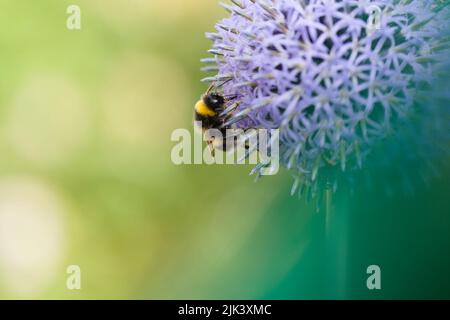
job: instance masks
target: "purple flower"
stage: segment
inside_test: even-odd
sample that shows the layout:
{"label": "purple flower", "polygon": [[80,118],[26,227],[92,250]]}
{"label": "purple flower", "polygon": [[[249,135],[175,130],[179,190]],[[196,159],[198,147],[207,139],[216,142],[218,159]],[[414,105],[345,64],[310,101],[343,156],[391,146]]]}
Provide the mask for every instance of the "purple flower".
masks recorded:
{"label": "purple flower", "polygon": [[291,169],[296,180],[294,188],[302,185],[311,186],[322,180],[330,179],[325,173],[328,167],[339,167],[344,171],[350,167],[361,167],[363,160],[374,144],[393,132],[400,122],[405,122],[413,104],[414,93],[421,82],[430,80],[435,66],[448,51],[444,50],[446,42],[443,31],[448,29],[447,11],[435,6],[434,1],[386,0],[232,0],[232,5],[223,5],[232,15],[216,24],[217,32],[206,34],[215,43],[209,52],[215,56],[204,61],[214,64],[205,70],[218,70],[217,75],[204,79],[222,84],[225,95],[237,95],[238,108],[233,111],[231,123],[238,127],[280,128],[280,161],[286,168]]}

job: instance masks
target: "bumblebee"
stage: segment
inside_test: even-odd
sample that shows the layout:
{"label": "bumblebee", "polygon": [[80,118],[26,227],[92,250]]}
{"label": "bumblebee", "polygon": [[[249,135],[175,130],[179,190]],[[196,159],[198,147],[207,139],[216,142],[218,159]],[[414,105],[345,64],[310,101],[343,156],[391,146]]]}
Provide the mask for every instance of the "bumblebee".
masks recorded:
{"label": "bumblebee", "polygon": [[194,117],[197,122],[202,122],[202,130],[215,129],[221,129],[225,122],[225,117],[221,117],[220,115],[225,109],[225,99],[223,95],[216,93],[206,92],[202,97],[195,105],[195,110]]}
{"label": "bumblebee", "polygon": [[[225,97],[224,95],[213,91],[215,85],[211,85],[207,91],[195,105],[194,112],[194,118],[196,123],[201,122],[201,129],[204,134],[207,130],[214,129],[220,131],[222,135],[223,139],[211,139],[207,138],[207,143],[214,157],[214,150],[217,149],[224,151],[230,150],[234,144],[227,143],[227,129],[231,128],[225,125],[230,115],[223,115],[227,102],[228,102],[236,98],[236,96]],[[228,139],[231,140],[235,139]]]}

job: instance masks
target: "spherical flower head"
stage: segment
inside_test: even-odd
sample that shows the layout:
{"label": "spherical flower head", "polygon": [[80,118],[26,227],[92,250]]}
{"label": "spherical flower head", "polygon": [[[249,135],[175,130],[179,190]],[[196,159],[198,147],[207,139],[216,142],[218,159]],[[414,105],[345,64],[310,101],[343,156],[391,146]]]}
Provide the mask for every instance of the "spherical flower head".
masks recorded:
{"label": "spherical flower head", "polygon": [[237,106],[232,112],[232,122],[236,127],[271,128],[280,128],[280,160],[285,167],[292,170],[296,179],[296,186],[301,184],[312,185],[322,178],[328,179],[325,174],[327,167],[338,167],[345,171],[350,167],[359,167],[373,144],[390,134],[400,122],[405,121],[413,103],[414,93],[420,83],[429,80],[433,72],[433,67],[443,55],[444,42],[443,31],[449,26],[441,6],[438,10],[434,1],[382,0],[232,0],[232,4],[224,6],[232,15],[216,24],[217,32],[206,35],[215,42],[210,52],[214,58],[204,60],[215,65],[205,69],[218,71],[217,75],[205,79],[221,84],[226,95],[238,95]]}

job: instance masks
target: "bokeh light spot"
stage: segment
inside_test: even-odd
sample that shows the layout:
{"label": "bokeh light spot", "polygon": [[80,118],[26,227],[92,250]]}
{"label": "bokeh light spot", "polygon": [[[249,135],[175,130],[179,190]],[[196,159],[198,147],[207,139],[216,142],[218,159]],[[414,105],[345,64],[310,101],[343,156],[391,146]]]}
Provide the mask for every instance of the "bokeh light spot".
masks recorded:
{"label": "bokeh light spot", "polygon": [[17,155],[27,160],[41,165],[52,166],[64,164],[76,156],[88,140],[90,125],[90,117],[89,110],[77,88],[67,79],[58,75],[40,74],[33,74],[18,91],[9,108],[5,124],[6,138]]}
{"label": "bokeh light spot", "polygon": [[65,246],[64,217],[67,213],[63,202],[57,194],[45,183],[36,179],[27,177],[5,179],[0,181],[0,268],[1,282],[5,284],[8,293],[27,298],[38,294],[47,288],[54,277],[58,276],[57,272],[61,262]]}

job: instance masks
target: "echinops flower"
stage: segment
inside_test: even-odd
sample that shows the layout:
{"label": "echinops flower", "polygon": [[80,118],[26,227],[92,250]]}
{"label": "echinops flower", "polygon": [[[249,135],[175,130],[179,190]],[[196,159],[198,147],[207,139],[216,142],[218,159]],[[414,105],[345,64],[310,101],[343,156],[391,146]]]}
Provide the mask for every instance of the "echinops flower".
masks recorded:
{"label": "echinops flower", "polygon": [[231,13],[229,17],[216,24],[216,32],[206,34],[214,42],[210,52],[214,57],[203,60],[211,64],[206,70],[215,70],[217,74],[204,80],[221,84],[226,95],[237,95],[237,107],[232,111],[230,124],[243,128],[280,128],[280,162],[292,171],[295,178],[294,191],[300,186],[316,186],[318,182],[333,183],[327,173],[329,168],[339,168],[343,171],[360,167],[373,145],[394,132],[400,123],[406,122],[413,105],[415,93],[423,83],[431,81],[435,69],[445,58],[449,39],[444,34],[449,28],[446,1],[374,0],[232,0],[230,4],[222,4]]}

